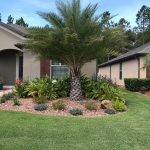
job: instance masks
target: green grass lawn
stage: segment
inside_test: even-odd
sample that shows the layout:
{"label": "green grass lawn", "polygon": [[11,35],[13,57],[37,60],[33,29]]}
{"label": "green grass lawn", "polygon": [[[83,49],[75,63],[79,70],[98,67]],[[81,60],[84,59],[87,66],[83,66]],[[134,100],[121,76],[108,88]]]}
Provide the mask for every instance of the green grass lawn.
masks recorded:
{"label": "green grass lawn", "polygon": [[68,117],[54,117],[30,114],[26,113],[6,111],[0,111],[0,150],[150,150],[150,98],[143,96],[139,94],[131,93],[126,94],[126,98],[129,108],[128,112],[123,113],[120,115],[111,116],[99,118],[88,119],[84,118]]}

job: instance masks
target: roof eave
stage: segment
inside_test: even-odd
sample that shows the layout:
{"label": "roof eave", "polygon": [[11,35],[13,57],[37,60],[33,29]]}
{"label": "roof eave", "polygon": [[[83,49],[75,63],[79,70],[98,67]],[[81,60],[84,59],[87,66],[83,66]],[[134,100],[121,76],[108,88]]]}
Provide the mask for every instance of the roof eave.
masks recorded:
{"label": "roof eave", "polygon": [[115,64],[119,62],[128,60],[134,58],[141,56],[145,56],[147,54],[145,53],[136,53],[136,54],[123,58],[121,58],[121,59],[110,62],[101,64],[102,65],[98,65],[98,68],[103,67],[110,65]]}

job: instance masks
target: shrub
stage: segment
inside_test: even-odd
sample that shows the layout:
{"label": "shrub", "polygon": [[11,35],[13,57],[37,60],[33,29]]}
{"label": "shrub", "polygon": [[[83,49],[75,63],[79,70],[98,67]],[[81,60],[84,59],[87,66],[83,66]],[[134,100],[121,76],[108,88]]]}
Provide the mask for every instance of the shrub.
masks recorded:
{"label": "shrub", "polygon": [[42,95],[38,97],[33,97],[34,102],[38,104],[42,104],[46,102],[48,100],[46,96],[42,96]]}
{"label": "shrub", "polygon": [[[56,92],[59,98],[60,97],[68,97],[70,95],[71,85],[71,78],[69,77],[65,77],[61,79],[55,79],[57,80],[56,87],[57,85],[57,90]],[[91,97],[89,96],[93,88],[93,81],[84,75],[83,74],[80,78],[81,84],[82,93],[84,97]]]}
{"label": "shrub", "polygon": [[3,97],[3,95],[0,99],[0,103],[5,103],[7,101],[6,97]]}
{"label": "shrub", "polygon": [[125,84],[125,88],[130,91],[145,91],[150,90],[150,79],[145,79],[131,78],[128,78],[124,79]]}
{"label": "shrub", "polygon": [[53,102],[52,105],[53,109],[56,110],[64,110],[65,108],[65,104],[63,100],[58,100],[57,102]]}
{"label": "shrub", "polygon": [[115,87],[110,84],[106,82],[101,81],[97,81],[99,82],[96,82],[93,91],[92,89],[92,94],[91,98],[96,99],[103,100],[107,100],[105,99],[109,100],[113,100],[122,99],[123,94],[122,90],[118,87],[117,86]]}
{"label": "shrub", "polygon": [[97,108],[96,104],[92,101],[87,101],[85,104],[86,109],[91,110],[96,110]]}
{"label": "shrub", "polygon": [[115,87],[117,87],[117,83],[108,77],[106,76],[101,76],[101,75],[97,77],[97,81],[104,82],[105,82]]}
{"label": "shrub", "polygon": [[75,116],[82,115],[83,115],[83,111],[80,109],[77,108],[69,110],[69,113]]}
{"label": "shrub", "polygon": [[0,102],[3,103],[4,103],[8,100],[12,99],[15,95],[15,93],[14,92],[10,92],[12,93],[5,94],[0,98]]}
{"label": "shrub", "polygon": [[39,105],[35,105],[34,108],[34,109],[38,111],[42,111],[47,110],[48,106],[44,104],[37,104]]}
{"label": "shrub", "polygon": [[92,98],[91,97],[91,93],[94,87],[94,81],[93,81],[89,78],[84,75],[83,74],[80,78],[82,93],[84,97]]}
{"label": "shrub", "polygon": [[13,100],[13,105],[15,106],[19,106],[20,104],[20,102],[17,97],[14,97]]}
{"label": "shrub", "polygon": [[105,109],[104,112],[108,114],[116,114],[116,111],[113,109]]}
{"label": "shrub", "polygon": [[27,98],[28,96],[28,91],[26,91],[26,87],[29,85],[29,81],[21,82],[23,81],[17,80],[16,81],[15,87],[16,93],[20,98]]}
{"label": "shrub", "polygon": [[125,103],[123,101],[117,100],[113,102],[113,105],[114,109],[121,112],[125,110]]}
{"label": "shrub", "polygon": [[30,81],[29,84],[26,89],[26,92],[28,92],[28,95],[33,97],[36,100],[42,100],[44,103],[44,99],[46,101],[48,99],[56,99],[57,97],[56,88],[57,88],[56,86],[49,77],[45,77],[40,79],[38,78],[37,77],[34,81]]}
{"label": "shrub", "polygon": [[10,92],[12,93],[5,94],[5,96],[7,99],[8,100],[12,99],[15,95],[15,92]]}
{"label": "shrub", "polygon": [[56,92],[58,97],[68,97],[70,93],[71,85],[71,78],[69,77],[65,77],[61,79],[57,79],[57,83],[55,84],[56,88]]}

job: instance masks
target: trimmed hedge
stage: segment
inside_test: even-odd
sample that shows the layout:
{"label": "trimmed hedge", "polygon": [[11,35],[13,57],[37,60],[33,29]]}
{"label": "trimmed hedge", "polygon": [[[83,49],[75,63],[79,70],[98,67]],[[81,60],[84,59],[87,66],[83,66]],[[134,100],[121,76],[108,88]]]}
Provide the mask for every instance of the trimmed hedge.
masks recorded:
{"label": "trimmed hedge", "polygon": [[125,88],[130,91],[136,91],[134,92],[139,91],[146,91],[150,90],[150,79],[145,79],[131,78],[126,78],[125,80],[124,78]]}

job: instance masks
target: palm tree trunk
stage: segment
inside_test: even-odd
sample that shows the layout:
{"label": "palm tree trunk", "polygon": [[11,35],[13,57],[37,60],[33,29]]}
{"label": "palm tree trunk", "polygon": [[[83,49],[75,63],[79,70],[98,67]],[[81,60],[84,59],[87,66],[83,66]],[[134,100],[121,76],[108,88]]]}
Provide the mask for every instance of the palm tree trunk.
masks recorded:
{"label": "palm tree trunk", "polygon": [[74,101],[78,101],[82,100],[82,92],[80,80],[80,72],[78,71],[74,71],[72,72],[71,70],[71,79],[72,77],[71,84],[70,99]]}

